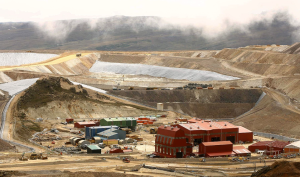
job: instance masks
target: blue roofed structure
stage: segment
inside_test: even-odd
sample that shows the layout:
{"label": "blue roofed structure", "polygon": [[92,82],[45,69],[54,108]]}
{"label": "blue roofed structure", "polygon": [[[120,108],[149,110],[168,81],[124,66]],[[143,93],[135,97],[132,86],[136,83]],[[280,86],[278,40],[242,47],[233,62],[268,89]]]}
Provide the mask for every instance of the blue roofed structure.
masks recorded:
{"label": "blue roofed structure", "polygon": [[108,139],[125,139],[126,137],[126,132],[122,130],[113,128],[106,130],[96,134],[100,137],[100,138],[104,140],[105,138],[105,140]]}
{"label": "blue roofed structure", "polygon": [[114,125],[110,126],[104,126],[90,127],[86,127],[85,132],[85,139],[88,140],[92,139],[95,135],[96,137],[98,132],[99,133],[112,128],[117,129],[119,129],[119,127]]}

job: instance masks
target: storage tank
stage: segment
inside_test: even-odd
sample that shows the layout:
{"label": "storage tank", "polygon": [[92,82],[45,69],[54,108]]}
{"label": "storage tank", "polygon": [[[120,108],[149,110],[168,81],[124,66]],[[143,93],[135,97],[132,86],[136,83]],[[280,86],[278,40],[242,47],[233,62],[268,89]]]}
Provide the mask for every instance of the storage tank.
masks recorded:
{"label": "storage tank", "polygon": [[163,111],[163,103],[157,103],[157,110],[159,110]]}
{"label": "storage tank", "polygon": [[90,144],[90,142],[86,140],[80,140],[78,143],[78,145],[82,146],[83,145]]}
{"label": "storage tank", "polygon": [[98,144],[102,142],[101,138],[99,137],[95,137],[92,139],[94,139],[96,144]]}
{"label": "storage tank", "polygon": [[72,141],[73,143],[73,139],[77,138],[75,137],[71,137],[69,140],[70,143],[73,144]]}
{"label": "storage tank", "polygon": [[72,145],[75,146],[76,144],[77,142],[78,144],[78,140],[79,142],[81,138],[74,138],[72,141]]}

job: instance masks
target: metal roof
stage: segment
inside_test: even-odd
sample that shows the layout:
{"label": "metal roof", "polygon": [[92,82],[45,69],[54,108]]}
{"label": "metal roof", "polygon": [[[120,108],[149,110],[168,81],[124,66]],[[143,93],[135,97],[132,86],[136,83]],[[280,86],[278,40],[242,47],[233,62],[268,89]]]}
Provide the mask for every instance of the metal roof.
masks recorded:
{"label": "metal roof", "polygon": [[236,154],[240,154],[251,153],[250,151],[243,146],[233,146],[233,150]]}
{"label": "metal roof", "polygon": [[95,145],[88,145],[87,147],[92,150],[100,150],[101,148],[99,146]]}
{"label": "metal roof", "polygon": [[297,142],[294,142],[290,144],[289,143],[286,147],[285,145],[285,148],[295,148],[300,149],[300,141],[295,141]]}
{"label": "metal roof", "polygon": [[241,126],[237,126],[239,129],[239,133],[251,133],[253,132]]}
{"label": "metal roof", "polygon": [[290,143],[283,141],[261,141],[259,142],[258,142],[249,146],[249,147],[252,146],[266,146],[270,147],[283,148]]}
{"label": "metal roof", "polygon": [[98,135],[108,137],[119,134],[115,132],[117,129],[112,128],[107,130],[106,130],[102,132],[98,133]]}
{"label": "metal roof", "polygon": [[239,128],[230,123],[226,122],[215,122],[199,121],[201,122],[194,123],[182,124],[178,124],[181,126],[191,131],[200,130],[211,130],[220,129],[235,128]]}
{"label": "metal roof", "polygon": [[176,132],[176,131],[180,130],[180,128],[171,126],[161,125],[159,128],[166,130],[172,131]]}

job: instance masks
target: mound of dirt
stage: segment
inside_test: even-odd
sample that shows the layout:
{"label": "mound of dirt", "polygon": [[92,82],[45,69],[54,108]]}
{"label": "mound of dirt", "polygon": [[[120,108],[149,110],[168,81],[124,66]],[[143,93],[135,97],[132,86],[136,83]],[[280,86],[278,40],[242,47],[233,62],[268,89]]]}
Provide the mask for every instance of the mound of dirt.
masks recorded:
{"label": "mound of dirt", "polygon": [[16,148],[16,147],[11,145],[5,141],[1,139],[0,140],[0,151],[15,150]]}
{"label": "mound of dirt", "polygon": [[[133,117],[143,115],[151,115],[160,114],[156,110],[143,106],[116,98],[84,87],[80,85],[75,85],[67,79],[62,77],[43,77],[36,81],[36,83],[31,86],[21,94],[16,96],[10,108],[12,117],[10,119],[17,119],[15,127],[15,133],[14,135],[16,139],[27,141],[35,132],[39,132],[46,128],[53,128],[54,124],[59,123],[67,118],[73,118],[77,121],[82,121],[83,119],[87,119],[109,117]],[[43,118],[43,122],[37,122],[36,118]]]}
{"label": "mound of dirt", "polygon": [[270,166],[268,166],[260,170],[253,174],[252,173],[252,177],[271,177],[275,176],[288,177],[296,177],[300,176],[300,162],[296,162],[280,161],[276,161]]}
{"label": "mound of dirt", "polygon": [[[81,86],[79,85],[75,85],[69,81],[69,80],[62,77],[44,77],[38,80],[37,80],[35,84],[28,88],[25,92],[20,98],[17,107],[19,110],[23,109],[27,110],[26,109],[30,107],[34,108],[38,108],[45,105],[49,102],[56,100],[63,101],[68,101],[76,99],[83,100],[89,99],[87,91]],[[63,88],[63,85],[67,85],[70,87],[66,88]]]}

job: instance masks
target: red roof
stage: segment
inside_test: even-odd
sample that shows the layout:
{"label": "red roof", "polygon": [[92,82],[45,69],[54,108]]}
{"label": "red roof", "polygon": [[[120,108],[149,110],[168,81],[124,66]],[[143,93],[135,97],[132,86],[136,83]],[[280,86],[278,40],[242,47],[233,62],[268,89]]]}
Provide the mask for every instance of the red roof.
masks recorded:
{"label": "red roof", "polygon": [[266,146],[270,147],[283,148],[287,145],[289,144],[289,142],[281,141],[262,141],[258,142],[254,144],[250,145],[253,146]]}
{"label": "red roof", "polygon": [[235,128],[239,128],[230,123],[226,122],[209,122],[203,121],[199,121],[196,123],[182,124],[178,124],[181,126],[191,131],[204,130],[209,130],[220,129]]}
{"label": "red roof", "polygon": [[237,126],[239,129],[239,133],[251,133],[253,132],[241,126]]}
{"label": "red roof", "polygon": [[209,146],[224,145],[232,145],[232,142],[230,141],[218,141],[216,142],[203,142],[201,143],[205,146]]}
{"label": "red roof", "polygon": [[158,134],[169,136],[174,137],[185,137],[184,131],[177,127],[175,127],[160,125],[162,126],[159,126],[157,133]]}
{"label": "red roof", "polygon": [[236,154],[240,154],[251,153],[250,151],[243,146],[233,146],[233,150]]}
{"label": "red roof", "polygon": [[230,151],[228,152],[222,152],[212,153],[208,153],[206,154],[210,157],[225,156],[230,155],[234,155],[234,152]]}

